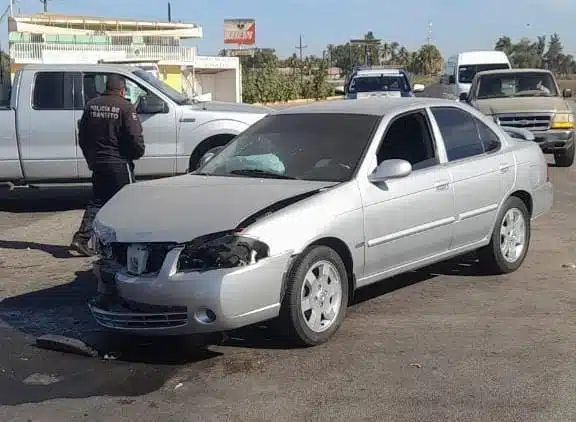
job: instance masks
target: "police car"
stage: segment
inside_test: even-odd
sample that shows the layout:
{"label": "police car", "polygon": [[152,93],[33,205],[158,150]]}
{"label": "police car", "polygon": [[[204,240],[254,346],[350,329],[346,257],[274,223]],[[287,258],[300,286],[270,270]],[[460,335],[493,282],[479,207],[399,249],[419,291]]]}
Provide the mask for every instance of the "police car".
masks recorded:
{"label": "police car", "polygon": [[399,68],[381,67],[361,67],[353,70],[347,78],[345,85],[345,99],[358,99],[376,97],[413,97],[415,93],[424,91],[425,86],[421,84],[415,84],[411,87],[408,73],[404,70]]}

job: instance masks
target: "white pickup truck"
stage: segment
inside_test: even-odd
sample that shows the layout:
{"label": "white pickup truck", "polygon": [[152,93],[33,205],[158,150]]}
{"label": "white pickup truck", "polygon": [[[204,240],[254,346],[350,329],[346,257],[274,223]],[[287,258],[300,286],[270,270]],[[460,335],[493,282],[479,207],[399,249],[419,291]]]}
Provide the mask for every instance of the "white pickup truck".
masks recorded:
{"label": "white pickup truck", "polygon": [[142,122],[147,154],[136,164],[136,174],[141,180],[177,175],[196,168],[203,156],[220,148],[249,126],[264,117],[271,109],[252,105],[220,102],[199,102],[188,98],[142,69],[122,65],[102,64],[84,65],[28,65],[18,71],[15,76],[9,103],[0,109],[0,185],[8,186],[71,183],[81,183],[89,181],[91,175],[78,144],[77,123],[81,116],[86,102],[104,91],[107,75],[120,73],[127,81],[127,96],[135,105]]}

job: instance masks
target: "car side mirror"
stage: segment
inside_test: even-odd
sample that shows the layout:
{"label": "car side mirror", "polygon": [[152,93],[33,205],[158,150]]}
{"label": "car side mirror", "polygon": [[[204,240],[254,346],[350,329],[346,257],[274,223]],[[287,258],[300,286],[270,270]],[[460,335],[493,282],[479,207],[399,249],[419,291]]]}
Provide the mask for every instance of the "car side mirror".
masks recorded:
{"label": "car side mirror", "polygon": [[466,102],[468,99],[468,93],[464,92],[461,92],[459,96],[459,100],[462,101]]}
{"label": "car side mirror", "polygon": [[198,164],[198,167],[196,168],[201,168],[211,160],[213,159],[216,154],[217,153],[211,152],[209,152],[204,155],[201,158]]}
{"label": "car side mirror", "polygon": [[573,95],[572,89],[568,88],[565,88],[562,94],[564,98],[571,98]]}
{"label": "car side mirror", "polygon": [[414,84],[413,88],[413,92],[418,93],[424,92],[425,88],[425,85],[421,84]]}
{"label": "car side mirror", "polygon": [[136,110],[138,114],[160,114],[168,112],[168,107],[166,103],[162,99],[157,96],[153,94],[149,94],[141,97]]}
{"label": "car side mirror", "polygon": [[455,77],[454,75],[450,75],[448,79],[448,84],[455,84]]}
{"label": "car side mirror", "polygon": [[372,174],[370,174],[368,178],[371,183],[381,183],[389,179],[398,178],[402,178],[408,176],[412,171],[412,166],[408,161],[400,159],[388,159],[390,160],[385,160],[379,164]]}

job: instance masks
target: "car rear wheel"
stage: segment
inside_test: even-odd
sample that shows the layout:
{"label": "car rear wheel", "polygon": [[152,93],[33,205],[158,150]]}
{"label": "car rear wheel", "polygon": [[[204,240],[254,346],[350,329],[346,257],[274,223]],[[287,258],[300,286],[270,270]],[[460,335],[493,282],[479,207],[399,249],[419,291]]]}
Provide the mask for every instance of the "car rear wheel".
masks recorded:
{"label": "car rear wheel", "polygon": [[569,147],[562,151],[555,152],[554,154],[555,162],[558,167],[571,167],[574,162],[576,148],[573,142]]}
{"label": "car rear wheel", "polygon": [[289,336],[298,344],[306,346],[313,346],[321,344],[329,340],[339,328],[344,319],[348,302],[348,278],[346,268],[341,258],[335,250],[325,246],[315,246],[304,252],[293,264],[288,274],[285,294],[281,312],[281,323],[288,331]]}
{"label": "car rear wheel", "polygon": [[479,251],[480,261],[483,266],[492,273],[497,274],[503,274],[515,271],[521,266],[527,254],[529,246],[531,234],[530,215],[526,206],[523,201],[516,197],[510,197],[505,203],[497,219],[493,232],[490,244],[483,248]]}

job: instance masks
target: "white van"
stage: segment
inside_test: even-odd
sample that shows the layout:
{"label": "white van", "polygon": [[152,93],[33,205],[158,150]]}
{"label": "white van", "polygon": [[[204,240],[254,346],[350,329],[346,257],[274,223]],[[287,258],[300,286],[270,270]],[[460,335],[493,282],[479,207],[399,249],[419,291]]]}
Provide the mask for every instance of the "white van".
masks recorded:
{"label": "white van", "polygon": [[459,99],[461,93],[468,93],[471,85],[472,80],[477,72],[489,70],[509,69],[512,68],[511,64],[506,54],[500,51],[470,51],[468,52],[462,52],[450,57],[446,62],[441,81],[445,86],[444,93],[447,98],[454,99]]}

